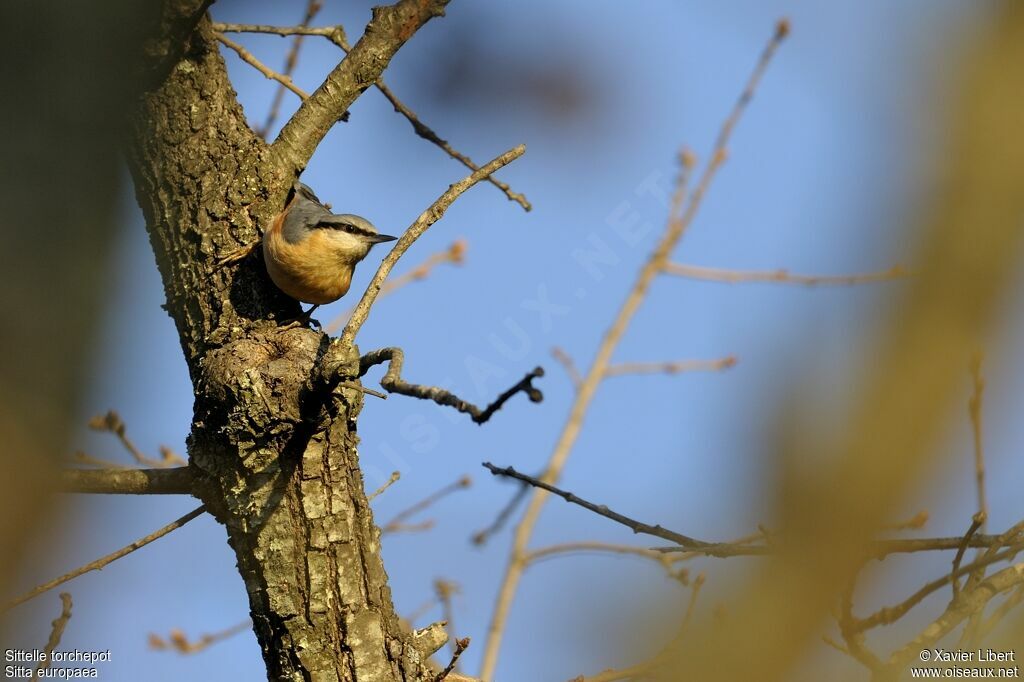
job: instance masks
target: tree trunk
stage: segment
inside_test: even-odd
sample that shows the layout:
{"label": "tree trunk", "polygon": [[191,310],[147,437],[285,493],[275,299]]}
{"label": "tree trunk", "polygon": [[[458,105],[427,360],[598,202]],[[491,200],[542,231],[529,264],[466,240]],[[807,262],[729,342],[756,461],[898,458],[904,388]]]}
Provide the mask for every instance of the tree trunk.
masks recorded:
{"label": "tree trunk", "polygon": [[145,49],[148,89],[140,95],[132,114],[129,162],[165,289],[167,310],[175,321],[196,396],[188,452],[200,495],[210,511],[224,524],[249,596],[252,620],[271,680],[431,680],[427,651],[400,629],[380,555],[379,533],[365,495],[357,452],[356,422],[363,394],[337,383],[358,381],[359,353],[307,328],[281,329],[280,321],[297,315],[301,310],[269,281],[258,253],[233,266],[218,267],[216,260],[245,243],[253,243],[281,207],[296,174],[250,129],[230,84],[202,0],[167,0],[159,27]]}

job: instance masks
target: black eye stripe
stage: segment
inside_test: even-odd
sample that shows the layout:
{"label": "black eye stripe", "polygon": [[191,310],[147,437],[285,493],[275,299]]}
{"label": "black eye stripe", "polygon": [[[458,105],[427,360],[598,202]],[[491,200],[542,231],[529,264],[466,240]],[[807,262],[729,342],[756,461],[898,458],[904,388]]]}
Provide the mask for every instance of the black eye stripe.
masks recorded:
{"label": "black eye stripe", "polygon": [[335,223],[321,222],[316,226],[321,228],[334,229],[343,231],[352,234],[370,237],[376,236],[376,233],[358,227],[348,223]]}

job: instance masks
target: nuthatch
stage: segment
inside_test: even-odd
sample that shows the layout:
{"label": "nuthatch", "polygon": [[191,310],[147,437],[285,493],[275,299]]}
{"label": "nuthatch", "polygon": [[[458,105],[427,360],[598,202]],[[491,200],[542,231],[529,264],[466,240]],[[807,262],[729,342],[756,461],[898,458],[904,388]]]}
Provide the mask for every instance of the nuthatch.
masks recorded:
{"label": "nuthatch", "polygon": [[263,254],[269,276],[280,289],[292,298],[316,306],[333,302],[345,295],[349,289],[355,265],[365,258],[374,244],[395,240],[393,236],[379,234],[374,226],[364,218],[348,214],[333,214],[317,197],[309,187],[297,182],[291,199],[263,237]]}

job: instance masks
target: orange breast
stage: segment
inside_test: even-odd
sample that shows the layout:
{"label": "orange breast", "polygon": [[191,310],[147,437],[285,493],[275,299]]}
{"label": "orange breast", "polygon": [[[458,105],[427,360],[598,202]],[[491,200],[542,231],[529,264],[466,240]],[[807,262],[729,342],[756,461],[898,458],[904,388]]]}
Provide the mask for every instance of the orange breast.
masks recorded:
{"label": "orange breast", "polygon": [[351,280],[351,267],[340,260],[325,237],[323,231],[315,230],[299,244],[289,244],[280,233],[283,217],[279,217],[264,236],[263,243],[264,258],[269,276],[279,288],[294,299],[310,304],[326,304],[337,300],[348,291]]}

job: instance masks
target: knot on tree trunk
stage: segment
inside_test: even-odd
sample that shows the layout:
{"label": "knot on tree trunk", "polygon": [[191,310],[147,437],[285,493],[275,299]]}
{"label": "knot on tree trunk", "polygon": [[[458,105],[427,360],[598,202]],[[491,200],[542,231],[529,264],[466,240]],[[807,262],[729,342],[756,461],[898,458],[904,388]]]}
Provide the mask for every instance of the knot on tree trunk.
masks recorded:
{"label": "knot on tree trunk", "polygon": [[420,679],[426,674],[426,657],[411,645],[397,622],[379,553],[379,534],[365,495],[357,454],[356,417],[362,405],[362,393],[349,386],[359,375],[358,349],[307,329],[272,329],[252,333],[209,351],[202,360],[195,417],[189,448],[202,498],[226,528],[250,597],[251,614],[271,679],[326,679],[335,680]]}

